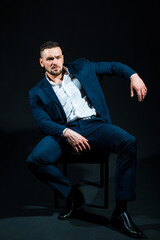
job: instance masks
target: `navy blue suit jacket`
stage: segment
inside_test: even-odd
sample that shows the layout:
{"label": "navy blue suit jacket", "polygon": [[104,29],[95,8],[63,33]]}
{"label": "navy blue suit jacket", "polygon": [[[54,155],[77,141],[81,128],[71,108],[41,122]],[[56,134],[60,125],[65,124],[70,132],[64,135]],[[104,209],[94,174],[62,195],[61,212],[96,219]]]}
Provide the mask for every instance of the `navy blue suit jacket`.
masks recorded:
{"label": "navy blue suit jacket", "polygon": [[[129,79],[131,75],[135,73],[131,68],[121,63],[115,62],[91,62],[85,59],[77,59],[75,61],[65,65],[69,70],[69,72],[79,80],[86,94],[98,113],[104,120],[107,123],[111,123],[111,119],[109,111],[106,103],[105,98],[98,80],[97,74],[116,75]],[[36,86],[29,91],[29,99],[32,110],[33,116],[39,129],[46,135],[50,135],[59,140],[61,139],[63,130],[66,128],[67,121],[66,116],[61,104],[56,95],[50,84],[46,79],[45,76]]]}

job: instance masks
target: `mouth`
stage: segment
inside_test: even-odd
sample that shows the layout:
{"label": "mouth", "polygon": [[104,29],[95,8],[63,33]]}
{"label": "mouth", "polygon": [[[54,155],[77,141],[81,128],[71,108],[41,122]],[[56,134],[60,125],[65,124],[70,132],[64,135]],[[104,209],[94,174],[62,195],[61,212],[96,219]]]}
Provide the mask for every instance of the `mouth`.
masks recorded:
{"label": "mouth", "polygon": [[54,70],[58,70],[59,67],[58,66],[57,66],[50,67]]}
{"label": "mouth", "polygon": [[62,72],[61,68],[59,67],[61,66],[51,66],[51,68],[49,72],[51,74],[55,76],[57,76],[61,74]]}

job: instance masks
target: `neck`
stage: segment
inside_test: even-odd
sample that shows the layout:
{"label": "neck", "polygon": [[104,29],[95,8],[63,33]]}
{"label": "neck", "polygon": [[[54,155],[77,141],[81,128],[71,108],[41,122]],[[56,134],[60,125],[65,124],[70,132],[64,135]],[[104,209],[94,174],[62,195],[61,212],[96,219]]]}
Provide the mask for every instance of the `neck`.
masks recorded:
{"label": "neck", "polygon": [[53,81],[54,83],[58,83],[62,82],[64,73],[64,71],[63,69],[62,73],[57,76],[51,74],[47,72],[46,73],[46,74],[50,81]]}

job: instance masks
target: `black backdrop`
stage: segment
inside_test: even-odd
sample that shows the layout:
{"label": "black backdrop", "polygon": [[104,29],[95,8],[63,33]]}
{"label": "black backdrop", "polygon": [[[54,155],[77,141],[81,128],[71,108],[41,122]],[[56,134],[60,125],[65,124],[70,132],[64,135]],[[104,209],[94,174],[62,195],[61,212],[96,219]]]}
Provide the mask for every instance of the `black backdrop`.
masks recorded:
{"label": "black backdrop", "polygon": [[[2,152],[1,163],[3,163],[1,170],[4,178],[10,178],[9,169],[17,164],[17,160],[19,155],[19,163],[23,163],[18,171],[23,171],[23,165],[28,154],[32,147],[34,136],[27,133],[36,131],[36,127],[32,116],[28,101],[28,92],[43,76],[43,71],[39,65],[39,45],[46,41],[51,40],[60,42],[62,46],[66,62],[74,60],[76,58],[83,57],[93,61],[118,61],[128,65],[137,71],[148,87],[148,94],[145,101],[142,103],[137,102],[137,97],[130,98],[129,82],[123,79],[116,77],[104,77],[103,88],[112,117],[113,123],[123,128],[137,137],[138,145],[138,160],[145,159],[150,159],[151,163],[154,167],[155,159],[159,159],[160,151],[159,142],[160,126],[159,128],[160,116],[159,111],[160,107],[159,96],[159,39],[158,6],[155,1],[139,1],[138,3],[130,1],[93,1],[44,1],[37,4],[23,1],[16,5],[4,3],[1,9],[0,19],[1,30],[0,47],[1,59],[0,102],[1,106],[0,111],[0,116],[1,148]],[[28,143],[24,142],[28,135],[31,148],[26,151]]]}

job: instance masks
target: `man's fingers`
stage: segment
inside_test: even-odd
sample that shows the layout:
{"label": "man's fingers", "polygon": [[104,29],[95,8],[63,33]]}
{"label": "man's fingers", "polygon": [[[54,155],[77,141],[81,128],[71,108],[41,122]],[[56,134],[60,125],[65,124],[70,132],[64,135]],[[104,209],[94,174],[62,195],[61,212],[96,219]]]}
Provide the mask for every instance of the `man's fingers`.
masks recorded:
{"label": "man's fingers", "polygon": [[131,97],[135,96],[134,95],[134,91],[132,87],[131,88]]}
{"label": "man's fingers", "polygon": [[81,151],[86,150],[87,147],[90,151],[91,148],[89,144],[87,139],[83,139],[83,141],[82,141],[77,144],[76,143],[75,150],[78,151],[76,150]]}
{"label": "man's fingers", "polygon": [[142,88],[142,92],[143,96],[146,96],[147,94],[147,89],[145,87],[143,90]]}
{"label": "man's fingers", "polygon": [[87,140],[86,144],[89,150],[91,150],[91,148]]}
{"label": "man's fingers", "polygon": [[140,102],[143,101],[147,93],[147,89],[143,88],[143,89],[137,91],[138,99]]}
{"label": "man's fingers", "polygon": [[79,151],[78,147],[74,147],[74,149],[78,154],[79,152]]}
{"label": "man's fingers", "polygon": [[80,143],[78,146],[77,144],[78,149],[81,151],[83,151],[83,145],[82,147]]}
{"label": "man's fingers", "polygon": [[83,150],[86,150],[87,147],[90,151],[91,148],[88,142],[88,140],[85,140],[82,144]]}
{"label": "man's fingers", "polygon": [[[140,89],[136,90],[138,98],[138,102],[139,100],[140,102],[144,100],[144,99],[147,94],[147,89],[143,88],[144,89]],[[132,87],[131,89],[131,97],[135,96],[134,95],[134,91]]]}
{"label": "man's fingers", "polygon": [[88,147],[89,151],[91,149],[87,139],[78,133],[70,129],[66,130],[68,131],[65,131],[64,135],[68,140],[69,144],[73,147],[76,152],[79,153],[79,152],[87,149]]}

